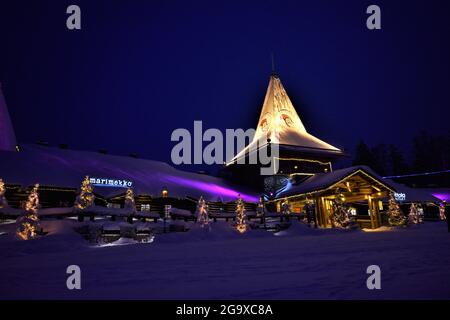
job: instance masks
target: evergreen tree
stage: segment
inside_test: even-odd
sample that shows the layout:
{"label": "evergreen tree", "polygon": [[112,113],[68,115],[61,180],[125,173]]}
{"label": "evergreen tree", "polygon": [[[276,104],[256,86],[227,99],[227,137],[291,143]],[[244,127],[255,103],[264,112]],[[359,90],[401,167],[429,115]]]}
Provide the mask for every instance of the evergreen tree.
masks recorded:
{"label": "evergreen tree", "polygon": [[408,217],[408,223],[411,224],[415,224],[419,223],[418,211],[417,206],[413,203],[411,203],[410,209]]}
{"label": "evergreen tree", "polygon": [[439,206],[439,210],[440,220],[446,220],[445,211],[445,206],[444,202],[441,202]]}
{"label": "evergreen tree", "polygon": [[344,203],[343,196],[338,194],[333,202],[330,217],[330,221],[333,227],[342,229],[346,229],[351,227],[352,225],[353,227],[353,222],[349,217],[348,211]]}
{"label": "evergreen tree", "polygon": [[391,144],[390,146],[389,144],[388,157],[390,165],[390,172],[387,173],[387,175],[400,175],[405,174],[409,172],[409,167],[405,160],[403,155],[401,151],[394,145]]}
{"label": "evergreen tree", "polygon": [[422,205],[419,203],[417,206],[417,211],[418,223],[422,223],[424,219],[424,211]]}
{"label": "evergreen tree", "polygon": [[133,190],[130,188],[128,188],[126,193],[125,198],[124,208],[131,213],[129,214],[132,215],[136,213],[136,209],[134,195]]}
{"label": "evergreen tree", "polygon": [[244,233],[247,229],[247,220],[246,216],[244,203],[240,195],[238,195],[238,199],[236,203],[236,211],[235,209],[236,215],[236,228],[240,233]]}
{"label": "evergreen tree", "polygon": [[391,169],[388,147],[384,144],[380,144],[378,145],[377,145],[371,149],[372,156],[371,163],[371,169],[372,169],[380,175],[385,176],[385,175],[389,175],[392,170]]}
{"label": "evergreen tree", "polygon": [[209,224],[208,207],[208,206],[202,196],[201,196],[199,200],[198,199],[197,210],[197,223],[201,225],[201,227],[207,226]]}
{"label": "evergreen tree", "polygon": [[6,208],[8,205],[5,195],[6,191],[6,188],[4,183],[2,179],[0,177],[0,209],[2,208]]}
{"label": "evergreen tree", "polygon": [[373,156],[372,152],[368,146],[361,140],[359,144],[357,145],[356,150],[355,157],[352,164],[355,165],[365,165],[371,167],[373,167]]}
{"label": "evergreen tree", "polygon": [[394,197],[394,193],[390,193],[389,198],[388,217],[388,221],[391,227],[392,226],[400,226],[405,224],[406,220],[402,212],[401,211],[399,206]]}
{"label": "evergreen tree", "polygon": [[74,209],[77,211],[85,210],[85,209],[90,207],[94,205],[94,201],[95,197],[93,193],[93,189],[88,176],[87,175],[82,183],[80,193],[77,197],[74,204]]}
{"label": "evergreen tree", "polygon": [[38,192],[39,184],[36,183],[28,197],[25,207],[25,211],[22,215],[17,221],[18,227],[16,233],[20,238],[24,240],[28,240],[36,237],[39,230],[39,219],[37,214],[39,207],[39,196]]}
{"label": "evergreen tree", "polygon": [[450,130],[447,135],[437,136],[431,136],[425,131],[423,131],[414,138],[414,161],[413,165],[416,172],[426,172],[433,171],[448,170],[450,165]]}

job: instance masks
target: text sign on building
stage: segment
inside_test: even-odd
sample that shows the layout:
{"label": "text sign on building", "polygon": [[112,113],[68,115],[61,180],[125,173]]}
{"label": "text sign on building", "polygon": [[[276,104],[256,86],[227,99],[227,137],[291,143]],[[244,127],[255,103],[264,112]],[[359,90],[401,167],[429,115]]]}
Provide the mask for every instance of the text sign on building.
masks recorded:
{"label": "text sign on building", "polygon": [[406,199],[406,194],[404,193],[394,193],[394,197],[396,201],[405,201]]}
{"label": "text sign on building", "polygon": [[100,178],[92,177],[91,179],[90,177],[90,182],[92,185],[99,186],[113,187],[124,188],[129,188],[134,184],[130,181],[122,179],[112,179]]}

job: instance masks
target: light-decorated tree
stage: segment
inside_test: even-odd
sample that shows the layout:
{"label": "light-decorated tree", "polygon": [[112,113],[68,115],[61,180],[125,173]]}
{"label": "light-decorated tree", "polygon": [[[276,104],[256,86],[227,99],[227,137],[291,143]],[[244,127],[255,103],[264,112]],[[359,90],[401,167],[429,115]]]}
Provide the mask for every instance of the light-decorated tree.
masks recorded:
{"label": "light-decorated tree", "polygon": [[417,206],[417,211],[418,223],[423,223],[424,219],[424,210],[421,204],[419,203]]}
{"label": "light-decorated tree", "polygon": [[241,233],[243,233],[247,231],[247,220],[245,207],[244,202],[239,194],[237,199],[235,212],[236,214],[236,229]]}
{"label": "light-decorated tree", "polygon": [[201,227],[207,226],[209,225],[208,206],[202,195],[198,201],[196,212],[197,210],[197,223],[201,225]]}
{"label": "light-decorated tree", "polygon": [[6,188],[4,183],[2,179],[0,177],[0,209],[2,208],[6,208],[8,205],[5,195],[6,191]]}
{"label": "light-decorated tree", "polygon": [[80,194],[77,197],[74,204],[74,209],[77,211],[81,211],[94,205],[94,201],[95,197],[93,193],[93,188],[90,182],[89,177],[90,176],[86,176],[82,183],[81,188]]}
{"label": "light-decorated tree", "polygon": [[417,205],[416,207],[415,203],[411,203],[410,209],[408,217],[408,223],[411,224],[415,224],[419,223],[419,215]]}
{"label": "light-decorated tree", "polygon": [[353,222],[349,217],[348,210],[345,206],[344,202],[344,198],[341,194],[337,194],[332,204],[332,208],[330,216],[330,221],[333,227],[342,229],[346,229],[350,228],[353,224]]}
{"label": "light-decorated tree", "polygon": [[441,202],[439,206],[439,210],[440,220],[446,220],[445,211],[445,206],[444,202]]}
{"label": "light-decorated tree", "polygon": [[394,197],[394,193],[390,193],[389,197],[388,212],[387,211],[388,217],[388,221],[390,226],[400,226],[405,225],[406,221],[405,217],[401,211],[399,206],[397,202]]}
{"label": "light-decorated tree", "polygon": [[128,188],[125,195],[125,200],[124,207],[128,212],[129,210],[129,214],[132,215],[136,213],[136,208],[135,204],[134,193],[132,189],[130,188]]}
{"label": "light-decorated tree", "polygon": [[39,205],[39,196],[38,192],[39,184],[36,183],[28,197],[27,201],[25,205],[25,210],[21,217],[19,217],[17,221],[18,227],[16,233],[20,238],[24,240],[28,240],[36,237],[38,232],[40,228],[39,223],[38,213]]}

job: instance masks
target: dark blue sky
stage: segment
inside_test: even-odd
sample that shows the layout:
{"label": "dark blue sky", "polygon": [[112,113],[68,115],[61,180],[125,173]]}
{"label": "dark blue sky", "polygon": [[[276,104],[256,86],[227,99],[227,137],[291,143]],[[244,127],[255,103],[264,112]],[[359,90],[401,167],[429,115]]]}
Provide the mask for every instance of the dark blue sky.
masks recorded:
{"label": "dark blue sky", "polygon": [[[358,140],[363,139],[370,143],[395,143],[407,149],[413,135],[423,128],[438,135],[447,132],[450,106],[450,88],[449,1],[220,1],[139,1],[135,0],[107,1],[5,1],[0,2],[0,77],[18,140],[22,143],[44,140],[53,145],[66,142],[71,148],[93,150],[105,148],[111,153],[124,154],[135,152],[143,157],[169,161],[171,148],[170,135],[175,128],[192,128],[194,120],[204,120],[204,127],[231,128],[248,128],[256,125],[271,71],[270,53],[274,51],[277,71],[308,131],[328,142],[351,152]],[[82,31],[66,30],[66,6],[77,3],[82,9]],[[378,4],[382,11],[382,31],[368,31],[365,25],[367,15],[365,11],[369,4]]]}

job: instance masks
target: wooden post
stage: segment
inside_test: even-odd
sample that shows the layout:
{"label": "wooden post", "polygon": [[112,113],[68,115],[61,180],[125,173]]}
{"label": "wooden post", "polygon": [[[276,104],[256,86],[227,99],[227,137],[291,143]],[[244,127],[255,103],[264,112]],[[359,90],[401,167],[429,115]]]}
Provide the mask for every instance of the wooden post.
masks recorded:
{"label": "wooden post", "polygon": [[320,199],[321,198],[317,197],[314,199],[315,203],[315,219],[318,226],[323,226],[323,224],[321,222],[321,206]]}
{"label": "wooden post", "polygon": [[383,223],[380,210],[379,206],[379,202],[382,200],[378,199],[377,200],[377,214],[379,222],[379,226],[380,228],[383,224]]}
{"label": "wooden post", "polygon": [[369,196],[368,200],[369,214],[371,222],[371,228],[374,229],[375,229],[374,224],[374,214],[372,206],[373,208],[373,202],[371,198],[371,196]]}

